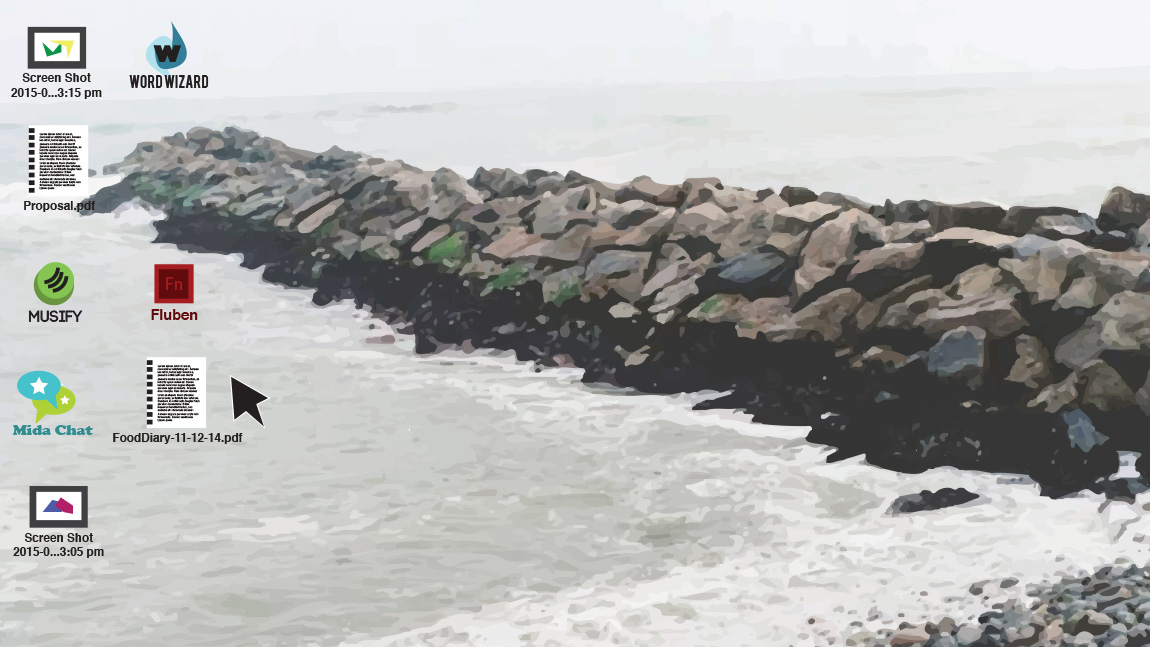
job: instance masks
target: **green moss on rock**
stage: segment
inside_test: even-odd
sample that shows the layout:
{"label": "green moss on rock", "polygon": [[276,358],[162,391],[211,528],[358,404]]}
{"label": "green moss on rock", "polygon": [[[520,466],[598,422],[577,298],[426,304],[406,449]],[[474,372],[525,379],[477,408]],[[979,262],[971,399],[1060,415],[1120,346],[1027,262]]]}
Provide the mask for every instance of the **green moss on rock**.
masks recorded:
{"label": "green moss on rock", "polygon": [[457,232],[439,240],[428,247],[424,255],[428,261],[450,268],[459,264],[464,258],[466,253],[465,242],[465,233]]}

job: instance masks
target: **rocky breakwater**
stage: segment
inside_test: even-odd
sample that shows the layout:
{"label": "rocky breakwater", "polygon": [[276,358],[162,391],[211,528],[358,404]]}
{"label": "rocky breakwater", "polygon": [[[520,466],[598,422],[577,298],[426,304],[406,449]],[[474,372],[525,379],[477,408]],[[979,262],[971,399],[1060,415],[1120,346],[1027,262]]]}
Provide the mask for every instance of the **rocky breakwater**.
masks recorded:
{"label": "rocky breakwater", "polygon": [[1117,467],[1119,450],[1144,451],[1150,443],[1150,325],[1150,197],[1116,187],[1095,217],[1067,209],[904,201],[873,205],[842,195],[786,186],[780,192],[729,187],[716,178],[693,178],[672,186],[644,177],[620,184],[540,170],[479,169],[469,180],[446,168],[433,171],[341,150],[308,153],[245,130],[196,129],[137,146],[125,159],[104,169],[124,179],[94,196],[99,213],[136,199],[164,211],[157,239],[197,251],[240,253],[270,281],[313,288],[317,304],[348,298],[407,328],[423,353],[449,346],[512,349],[520,359],[585,367],[587,378],[659,393],[707,389],[731,392],[705,405],[749,410],[759,422],[811,426],[810,440],[838,447],[831,460],[861,454],[874,464],[913,473],[939,465],[1029,474],[1055,495],[1093,486]]}

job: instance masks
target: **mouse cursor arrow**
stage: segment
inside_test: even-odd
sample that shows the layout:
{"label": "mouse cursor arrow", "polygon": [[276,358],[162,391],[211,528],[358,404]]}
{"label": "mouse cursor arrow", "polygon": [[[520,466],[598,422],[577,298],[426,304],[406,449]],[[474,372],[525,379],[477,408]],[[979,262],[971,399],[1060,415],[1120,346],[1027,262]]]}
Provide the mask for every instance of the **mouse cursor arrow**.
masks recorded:
{"label": "mouse cursor arrow", "polygon": [[248,414],[263,426],[262,417],[258,408],[259,403],[265,401],[267,397],[231,376],[230,380],[233,411],[233,419],[237,419],[244,413]]}

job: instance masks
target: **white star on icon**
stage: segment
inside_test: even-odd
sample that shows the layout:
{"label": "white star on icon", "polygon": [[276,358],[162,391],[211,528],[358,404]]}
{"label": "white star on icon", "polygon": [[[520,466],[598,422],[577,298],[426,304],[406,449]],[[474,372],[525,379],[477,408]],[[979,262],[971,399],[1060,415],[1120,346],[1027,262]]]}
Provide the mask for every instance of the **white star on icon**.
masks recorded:
{"label": "white star on icon", "polygon": [[32,385],[35,393],[45,393],[45,387],[48,385],[42,381],[41,378],[37,377],[37,381],[30,384]]}
{"label": "white star on icon", "polygon": [[61,395],[60,400],[62,404],[68,404],[70,399],[66,396],[62,396]]}

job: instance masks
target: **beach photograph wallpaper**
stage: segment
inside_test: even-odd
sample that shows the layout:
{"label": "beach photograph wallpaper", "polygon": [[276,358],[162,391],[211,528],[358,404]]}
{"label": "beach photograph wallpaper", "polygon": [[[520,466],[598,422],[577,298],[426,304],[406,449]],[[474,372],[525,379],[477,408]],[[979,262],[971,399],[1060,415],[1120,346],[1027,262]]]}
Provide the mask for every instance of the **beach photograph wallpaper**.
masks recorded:
{"label": "beach photograph wallpaper", "polygon": [[6,441],[0,447],[0,647],[462,647],[720,646],[989,647],[1150,645],[1150,12],[1146,1],[732,0],[345,2],[61,2],[0,5],[0,221],[0,391]]}

